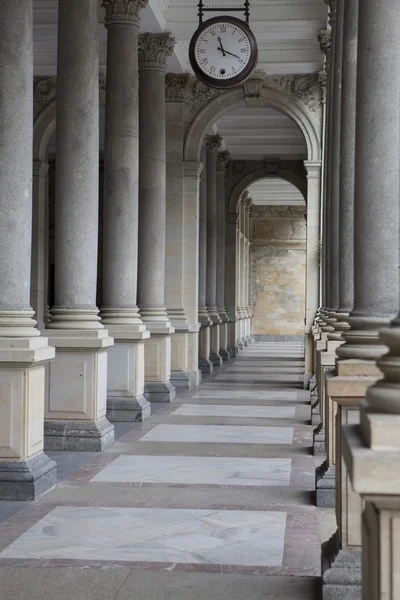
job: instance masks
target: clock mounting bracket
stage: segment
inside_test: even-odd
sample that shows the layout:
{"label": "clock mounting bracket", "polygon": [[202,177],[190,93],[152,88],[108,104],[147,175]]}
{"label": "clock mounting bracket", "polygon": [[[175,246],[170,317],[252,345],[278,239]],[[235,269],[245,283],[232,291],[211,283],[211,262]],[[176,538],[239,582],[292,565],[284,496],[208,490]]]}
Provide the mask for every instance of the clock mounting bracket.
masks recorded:
{"label": "clock mounting bracket", "polygon": [[198,10],[199,26],[203,24],[203,17],[205,12],[219,12],[223,13],[240,12],[244,14],[246,24],[249,25],[250,13],[250,4],[249,0],[245,0],[243,7],[205,7],[203,0],[199,0],[198,6]]}

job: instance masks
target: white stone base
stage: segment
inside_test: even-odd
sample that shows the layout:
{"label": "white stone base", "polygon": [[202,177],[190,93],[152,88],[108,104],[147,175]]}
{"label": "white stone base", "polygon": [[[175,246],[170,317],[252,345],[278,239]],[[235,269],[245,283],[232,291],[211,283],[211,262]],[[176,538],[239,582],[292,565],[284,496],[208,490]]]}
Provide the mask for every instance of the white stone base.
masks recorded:
{"label": "white stone base", "polygon": [[219,354],[220,346],[220,324],[213,324],[210,329],[210,359],[214,366],[215,367],[221,366],[223,361],[221,355]]}
{"label": "white stone base", "polygon": [[45,369],[44,363],[55,356],[55,349],[47,344],[47,337],[34,337],[30,338],[0,338],[0,500],[32,500],[55,485],[57,480],[56,464],[43,453],[43,425],[44,415]]}
{"label": "white stone base", "polygon": [[129,422],[142,421],[151,416],[151,406],[144,394],[145,369],[144,364],[144,343],[150,336],[149,331],[133,332],[128,332],[124,335],[110,326],[108,331],[114,338],[114,345],[108,351],[107,413],[107,418],[112,422]]}
{"label": "white stone base", "polygon": [[106,420],[107,396],[107,349],[113,344],[113,340],[105,329],[93,330],[60,330],[50,329],[46,331],[52,344],[56,347],[56,358],[46,366],[47,382],[45,400],[45,449],[58,450],[101,451],[114,442],[113,426]]}
{"label": "white stone base", "polygon": [[169,402],[175,398],[175,387],[170,383],[171,373],[171,335],[175,330],[171,327],[163,327],[163,333],[159,333],[159,328],[146,323],[151,334],[150,338],[146,340],[144,346],[145,368],[145,398],[150,402]]}

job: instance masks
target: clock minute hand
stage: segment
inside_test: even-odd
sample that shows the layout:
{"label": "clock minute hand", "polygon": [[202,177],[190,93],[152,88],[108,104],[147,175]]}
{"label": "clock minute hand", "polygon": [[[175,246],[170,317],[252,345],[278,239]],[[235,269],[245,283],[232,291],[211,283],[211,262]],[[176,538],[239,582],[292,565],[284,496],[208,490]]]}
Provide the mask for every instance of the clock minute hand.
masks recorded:
{"label": "clock minute hand", "polygon": [[225,50],[225,53],[235,57],[240,60],[242,60],[238,55]]}

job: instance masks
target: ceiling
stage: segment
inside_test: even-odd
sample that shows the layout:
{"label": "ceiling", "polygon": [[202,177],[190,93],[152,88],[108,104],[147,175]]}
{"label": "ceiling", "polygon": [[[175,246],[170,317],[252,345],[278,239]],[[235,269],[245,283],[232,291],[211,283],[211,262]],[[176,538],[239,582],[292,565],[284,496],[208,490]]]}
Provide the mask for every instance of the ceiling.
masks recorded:
{"label": "ceiling", "polygon": [[231,154],[233,159],[250,159],[254,160],[279,158],[286,159],[307,159],[307,147],[303,134],[297,125],[290,119],[278,111],[267,108],[240,108],[232,111],[218,120],[216,124],[217,129],[224,140],[226,148]]}
{"label": "ceiling", "polygon": [[269,177],[257,181],[251,184],[247,189],[250,199],[251,197],[253,205],[262,205],[266,206],[271,205],[301,206],[306,207],[304,198],[299,190],[289,182],[278,177]]}
{"label": "ceiling", "polygon": [[[322,64],[322,57],[317,40],[318,30],[326,26],[327,8],[324,0],[261,0],[252,3],[250,24],[257,39],[259,50],[259,62],[256,70],[269,74],[304,74],[318,71]],[[197,27],[197,0],[149,0],[149,4],[140,14],[141,20],[140,31],[147,32],[171,31],[176,40],[175,51],[168,64],[168,70],[175,72],[191,72],[187,50],[190,39]],[[57,28],[57,14],[58,0],[33,0],[34,14],[34,64],[35,76],[56,76]],[[105,10],[101,8],[101,0],[99,0],[99,46],[101,71],[105,72],[106,56],[106,30],[103,24]],[[243,6],[243,0],[221,0],[215,3],[205,1],[205,7]],[[209,13],[210,17],[216,15]]]}

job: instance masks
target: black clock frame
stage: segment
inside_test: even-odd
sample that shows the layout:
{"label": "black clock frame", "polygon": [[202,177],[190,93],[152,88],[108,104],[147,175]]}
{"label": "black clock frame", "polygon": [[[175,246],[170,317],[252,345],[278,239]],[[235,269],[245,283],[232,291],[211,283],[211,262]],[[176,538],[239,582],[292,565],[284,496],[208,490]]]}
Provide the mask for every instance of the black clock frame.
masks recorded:
{"label": "black clock frame", "polygon": [[[258,48],[255,36],[246,22],[238,18],[231,16],[224,16],[220,15],[207,20],[201,23],[196,31],[193,35],[189,47],[189,59],[193,70],[198,79],[210,87],[217,89],[230,89],[236,87],[245,81],[250,76],[257,64],[258,60]],[[206,74],[200,67],[197,62],[195,55],[195,47],[198,39],[205,29],[212,25],[220,22],[233,24],[243,29],[249,38],[251,50],[250,53],[250,58],[248,63],[241,73],[231,78],[224,80],[217,79]]]}

